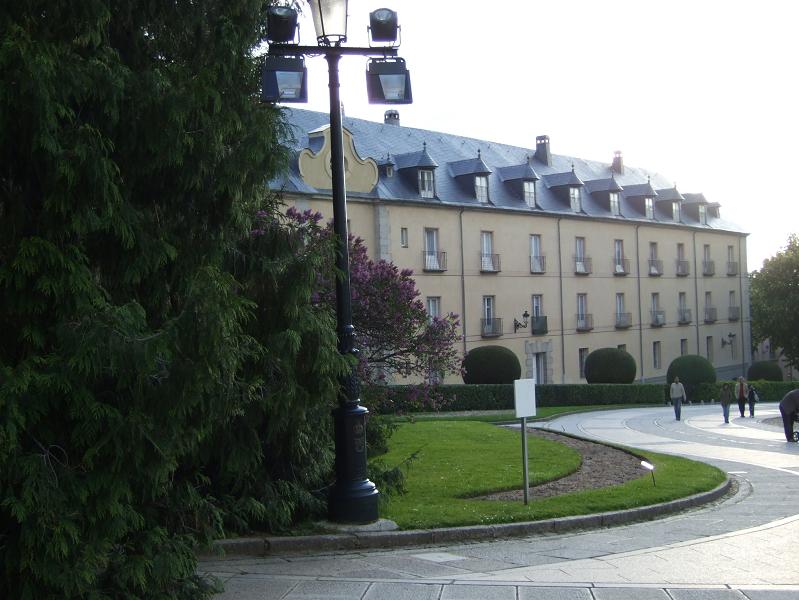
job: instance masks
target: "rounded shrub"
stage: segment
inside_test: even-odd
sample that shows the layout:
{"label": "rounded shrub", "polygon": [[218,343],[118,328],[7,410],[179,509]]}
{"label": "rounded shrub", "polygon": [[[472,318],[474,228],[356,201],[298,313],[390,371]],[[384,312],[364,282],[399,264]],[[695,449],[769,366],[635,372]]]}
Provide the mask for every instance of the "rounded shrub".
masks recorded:
{"label": "rounded shrub", "polygon": [[686,386],[697,386],[702,383],[712,383],[716,382],[716,373],[714,367],[706,358],[699,355],[685,355],[676,358],[672,361],[667,370],[667,383],[671,383],[676,375],[679,377],[681,382]]}
{"label": "rounded shrub", "polygon": [[466,384],[505,384],[512,383],[521,376],[521,365],[514,352],[504,347],[491,345],[474,348],[466,354],[463,363],[463,379]]}
{"label": "rounded shrub", "polygon": [[776,361],[759,361],[751,364],[747,372],[747,380],[783,381],[783,374],[782,370]]}
{"label": "rounded shrub", "polygon": [[627,352],[618,348],[608,347],[592,351],[586,358],[584,369],[586,379],[588,383],[611,383],[628,384],[634,381],[637,369],[635,359]]}

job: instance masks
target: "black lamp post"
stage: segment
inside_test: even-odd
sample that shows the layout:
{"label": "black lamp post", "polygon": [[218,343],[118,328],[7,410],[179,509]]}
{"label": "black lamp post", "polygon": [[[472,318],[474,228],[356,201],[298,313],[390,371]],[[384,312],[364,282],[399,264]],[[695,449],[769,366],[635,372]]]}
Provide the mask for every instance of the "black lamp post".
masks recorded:
{"label": "black lamp post", "polygon": [[[370,15],[372,41],[388,43],[384,46],[363,48],[343,47],[347,31],[347,0],[309,0],[317,36],[317,46],[303,46],[293,43],[296,26],[296,11],[293,23],[287,22],[287,8],[279,6],[279,14],[273,17],[271,11],[267,27],[274,23],[274,33],[266,32],[270,45],[262,76],[262,99],[271,102],[305,102],[307,98],[303,57],[307,55],[324,55],[329,65],[330,127],[333,210],[333,225],[337,240],[336,266],[342,275],[336,280],[336,304],[338,347],[339,353],[356,355],[352,320],[343,139],[338,63],[342,55],[356,55],[372,57],[367,72],[367,84],[370,102],[389,103],[408,103],[412,102],[409,76],[403,60],[396,58],[397,21],[395,12],[388,9],[379,9]],[[367,475],[366,436],[366,417],[369,411],[359,403],[359,378],[353,369],[341,382],[338,407],[333,411],[335,439],[335,464],[336,480],[330,491],[328,499],[328,516],[333,522],[352,523],[367,523],[377,520],[379,492]]]}

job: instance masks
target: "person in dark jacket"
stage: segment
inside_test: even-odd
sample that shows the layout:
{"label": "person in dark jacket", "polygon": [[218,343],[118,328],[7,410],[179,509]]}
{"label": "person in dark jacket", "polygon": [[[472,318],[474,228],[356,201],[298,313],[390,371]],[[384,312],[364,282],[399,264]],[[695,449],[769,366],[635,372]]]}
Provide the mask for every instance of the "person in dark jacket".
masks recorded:
{"label": "person in dark jacket", "polygon": [[787,393],[779,403],[779,407],[783,422],[786,440],[789,442],[795,442],[794,437],[794,421],[799,411],[799,388]]}
{"label": "person in dark jacket", "polygon": [[758,395],[756,390],[754,386],[750,384],[749,387],[748,398],[749,414],[750,418],[754,418],[754,412],[755,404],[758,400]]}

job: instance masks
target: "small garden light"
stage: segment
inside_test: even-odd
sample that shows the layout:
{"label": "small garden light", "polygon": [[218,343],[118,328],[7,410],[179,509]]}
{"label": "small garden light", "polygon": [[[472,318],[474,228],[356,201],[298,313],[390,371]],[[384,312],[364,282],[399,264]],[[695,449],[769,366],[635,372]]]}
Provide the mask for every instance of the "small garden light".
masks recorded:
{"label": "small garden light", "polygon": [[640,464],[644,468],[650,471],[652,477],[653,485],[654,486],[656,486],[655,477],[654,473],[655,467],[652,463],[648,462],[649,461],[642,460]]}

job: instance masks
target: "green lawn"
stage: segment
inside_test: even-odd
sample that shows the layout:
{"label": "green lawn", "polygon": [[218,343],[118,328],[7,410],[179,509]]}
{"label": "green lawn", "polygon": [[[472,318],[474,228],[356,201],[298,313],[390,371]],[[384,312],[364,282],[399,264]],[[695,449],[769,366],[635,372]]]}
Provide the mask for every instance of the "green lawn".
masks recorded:
{"label": "green lawn", "polygon": [[[531,489],[531,503],[475,500],[470,497],[494,491],[522,488],[520,433],[480,422],[437,420],[402,424],[390,440],[390,451],[380,458],[390,465],[399,463],[414,452],[419,454],[407,472],[407,495],[391,497],[381,510],[381,516],[392,519],[405,529],[527,521],[616,510],[663,502],[714,488],[724,480],[725,475],[719,469],[690,460],[647,452],[635,451],[655,464],[657,486],[653,486],[649,473],[643,470],[641,478],[621,485],[538,500]],[[566,445],[533,438],[529,442],[531,484],[564,476],[579,467],[579,455]]]}

